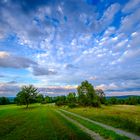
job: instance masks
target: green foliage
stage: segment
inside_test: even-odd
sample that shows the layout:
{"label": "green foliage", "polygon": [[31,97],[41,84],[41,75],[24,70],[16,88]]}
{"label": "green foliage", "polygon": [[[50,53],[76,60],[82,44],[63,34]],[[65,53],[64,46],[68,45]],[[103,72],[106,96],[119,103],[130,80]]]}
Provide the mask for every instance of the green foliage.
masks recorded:
{"label": "green foliage", "polygon": [[78,106],[77,105],[76,103],[68,103],[68,107],[70,108],[74,108]]}
{"label": "green foliage", "polygon": [[10,104],[10,102],[8,98],[4,97],[0,97],[0,105],[3,105]]}
{"label": "green foliage", "polygon": [[106,100],[104,91],[101,89],[96,89],[95,91],[97,96],[98,96],[101,103],[101,104],[105,104]]}
{"label": "green foliage", "polygon": [[36,89],[33,85],[28,85],[30,86],[24,86],[22,87],[20,92],[16,95],[16,103],[20,105],[24,104],[24,106],[25,104],[27,109],[28,107],[28,105],[33,102],[36,102],[36,98],[38,93],[37,91],[37,87]]}
{"label": "green foliage", "polygon": [[43,103],[45,99],[44,98],[43,94],[38,94],[36,97],[36,101],[39,103]]}
{"label": "green foliage", "polygon": [[58,106],[65,105],[67,104],[66,96],[62,95],[64,96],[57,96],[56,98],[56,102],[54,103]]}
{"label": "green foliage", "polygon": [[68,94],[67,97],[67,102],[70,103],[76,103],[76,93],[72,92]]}
{"label": "green foliage", "polygon": [[134,105],[140,104],[140,96],[138,97],[139,96],[134,97],[136,96],[131,96],[133,97],[129,97],[129,98],[125,100],[125,104]]}
{"label": "green foliage", "polygon": [[45,97],[45,102],[48,103],[53,103],[53,98],[48,96]]}
{"label": "green foliage", "polygon": [[67,97],[67,101],[68,107],[73,108],[77,106],[77,102],[76,93],[72,92],[68,94]]}
{"label": "green foliage", "polygon": [[80,105],[85,106],[94,106],[98,107],[98,106],[100,103],[99,97],[98,99],[97,96],[93,86],[92,87],[92,83],[91,85],[88,81],[84,81],[80,84],[82,85],[79,85],[77,89],[78,95],[78,100]]}
{"label": "green foliage", "polygon": [[116,97],[112,97],[108,100],[109,104],[117,104],[117,102],[118,102]]}
{"label": "green foliage", "polygon": [[112,97],[106,100],[105,103],[107,105],[119,104],[123,104],[134,105],[140,104],[140,96],[131,96],[127,98],[123,98],[121,99],[116,97]]}

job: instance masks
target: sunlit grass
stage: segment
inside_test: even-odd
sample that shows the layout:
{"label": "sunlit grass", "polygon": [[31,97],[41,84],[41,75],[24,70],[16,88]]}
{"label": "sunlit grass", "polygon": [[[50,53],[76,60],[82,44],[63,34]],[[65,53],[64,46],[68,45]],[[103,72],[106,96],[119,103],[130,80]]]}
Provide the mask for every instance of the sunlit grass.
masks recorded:
{"label": "sunlit grass", "polygon": [[128,131],[133,132],[139,135],[140,135],[140,106],[126,105],[116,105],[112,106],[103,106],[100,108],[82,108],[76,108],[72,109],[68,108],[64,108],[67,109],[69,111],[82,115],[93,120],[94,120],[110,125],[114,127],[123,129]]}
{"label": "sunlit grass", "polygon": [[14,105],[4,106],[0,106],[0,139],[3,140],[52,140],[61,140],[65,139],[72,140],[81,140],[90,139],[90,137],[88,136],[82,131],[74,125],[67,121],[54,111],[53,107],[44,105],[35,104],[30,106],[29,109],[25,109],[25,107],[18,106]]}
{"label": "sunlit grass", "polygon": [[64,114],[77,121],[88,128],[99,134],[106,139],[117,140],[131,140],[125,136],[120,136],[122,135],[117,134],[114,132],[110,130],[108,130],[98,125],[92,123],[88,121],[82,119],[73,115],[69,114],[65,112],[63,112]]}

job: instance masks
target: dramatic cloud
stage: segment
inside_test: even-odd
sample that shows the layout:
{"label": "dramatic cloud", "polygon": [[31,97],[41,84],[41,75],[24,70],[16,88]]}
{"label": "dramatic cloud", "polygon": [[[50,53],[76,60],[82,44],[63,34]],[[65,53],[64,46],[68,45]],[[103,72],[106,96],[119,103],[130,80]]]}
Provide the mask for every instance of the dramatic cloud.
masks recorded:
{"label": "dramatic cloud", "polygon": [[[14,84],[17,86],[30,83],[35,85],[40,89],[49,94],[54,95],[59,93],[65,94],[75,89],[71,89],[60,88],[68,85],[75,86],[79,84],[84,80],[88,80],[96,87],[103,88],[107,93],[108,91],[119,92],[136,91],[140,91],[139,82],[140,84],[140,38],[139,40],[140,32],[140,1],[136,0],[122,1],[120,0],[112,2],[112,1],[72,0],[67,1],[63,0],[51,0],[43,1],[37,0],[33,2],[32,0],[0,0],[0,11],[1,15],[0,24],[0,83],[8,83],[9,88],[16,81],[20,82]],[[48,88],[48,86],[52,86],[52,88]],[[54,88],[56,85],[58,88]],[[9,83],[9,81],[14,81]]]}
{"label": "dramatic cloud", "polygon": [[15,96],[19,90],[21,88],[19,86],[15,85],[16,84],[12,82],[9,82],[5,83],[0,83],[0,96]]}
{"label": "dramatic cloud", "polygon": [[0,52],[0,67],[7,68],[18,68],[16,69],[23,68],[27,68],[31,66],[31,65],[35,65],[36,63],[33,61],[27,58],[22,57],[18,56],[11,55],[10,53],[4,52]]}

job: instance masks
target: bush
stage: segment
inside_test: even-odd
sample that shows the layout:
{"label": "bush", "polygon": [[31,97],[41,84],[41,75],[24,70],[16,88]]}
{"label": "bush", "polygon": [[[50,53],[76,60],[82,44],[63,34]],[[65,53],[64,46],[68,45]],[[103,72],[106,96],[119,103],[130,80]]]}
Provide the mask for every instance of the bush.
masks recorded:
{"label": "bush", "polygon": [[68,106],[69,108],[73,108],[77,107],[77,104],[75,103],[69,103]]}
{"label": "bush", "polygon": [[41,104],[47,104],[47,102],[46,101],[42,101]]}
{"label": "bush", "polygon": [[101,107],[101,104],[99,100],[95,99],[93,99],[92,104],[93,107]]}

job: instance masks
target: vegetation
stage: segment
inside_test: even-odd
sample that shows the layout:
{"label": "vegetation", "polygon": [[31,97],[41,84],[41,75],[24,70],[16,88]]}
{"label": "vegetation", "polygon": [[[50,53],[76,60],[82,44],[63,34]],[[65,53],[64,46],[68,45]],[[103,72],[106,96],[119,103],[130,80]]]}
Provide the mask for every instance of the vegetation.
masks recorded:
{"label": "vegetation", "polygon": [[[101,89],[94,89],[93,85],[91,84],[87,81],[83,81],[77,88],[77,93],[72,92],[67,95],[68,96],[64,95],[55,97],[45,96],[42,94],[38,94],[37,89],[31,85],[22,87],[21,91],[18,93],[16,98],[15,99],[15,103],[19,104],[20,105],[25,104],[26,106],[26,108],[28,108],[28,104],[33,103],[42,103],[40,104],[54,103],[58,106],[61,106],[66,105],[70,107],[71,108],[79,106],[87,106],[100,107],[102,103],[103,104],[105,105],[122,104],[135,105],[140,104],[140,96],[135,96],[127,98],[122,99],[118,99],[117,97],[106,98],[105,95],[104,91]],[[4,97],[0,98],[0,104],[9,104],[8,98]]]}
{"label": "vegetation", "polygon": [[[140,106],[137,104],[140,104],[140,97],[134,96],[127,98],[115,98],[117,97],[105,98],[104,90],[98,89],[95,90],[93,86],[87,81],[83,81],[77,88],[77,93],[73,92],[69,93],[67,96],[63,95],[63,96],[52,97],[46,96],[38,93],[37,88],[31,85],[22,87],[20,92],[16,95],[15,102],[19,105],[26,105],[26,108],[30,108],[27,110],[21,106],[9,105],[5,105],[10,103],[9,99],[5,97],[0,97],[0,136],[1,140],[15,140],[22,139],[26,140],[39,139],[45,140],[46,139],[55,139],[59,140],[64,139],[82,139],[90,139],[90,137],[80,130],[77,126],[70,122],[66,120],[61,116],[54,110],[60,108],[59,106],[67,110],[84,116],[90,119],[106,124],[110,125],[114,127],[123,129],[140,135]],[[120,139],[124,140],[129,139],[119,135],[114,132],[101,127],[97,125],[94,125],[84,120],[79,118],[72,115],[65,114],[69,117],[79,122],[79,123],[101,135],[102,136],[107,139],[116,140]],[[54,103],[58,106],[54,106],[54,104],[46,104],[48,103]],[[33,104],[28,107],[32,102]],[[39,102],[41,104],[35,104]],[[117,105],[121,103],[123,105]]]}
{"label": "vegetation", "polygon": [[8,98],[6,97],[0,97],[0,105],[3,105],[10,104],[10,102]]}
{"label": "vegetation", "polygon": [[70,107],[76,107],[77,105],[82,106],[89,106],[100,107],[100,104],[103,103],[104,96],[104,92],[102,90],[103,94],[99,92],[96,92],[96,91],[92,85],[93,84],[91,84],[87,81],[83,81],[77,88],[77,94],[75,93],[70,93],[66,96],[58,96],[55,101],[57,106],[64,105],[68,105]]}
{"label": "vegetation", "polygon": [[31,102],[35,102],[35,100],[37,96],[38,92],[37,93],[37,88],[33,87],[35,86],[30,85],[28,86],[24,86],[20,89],[22,90],[17,94],[16,100],[17,104],[23,105],[22,104],[26,105],[26,108],[28,108],[28,106]]}
{"label": "vegetation", "polygon": [[132,105],[136,105],[140,104],[140,96],[129,96],[131,97],[123,98],[112,97],[106,100],[105,99],[105,104],[108,105],[112,105],[121,104]]}
{"label": "vegetation", "polygon": [[[139,135],[140,135],[140,106],[128,105],[115,105],[111,106],[103,106],[100,108],[94,108],[82,107],[76,108],[70,109],[72,108],[67,108],[68,111],[76,113],[86,117],[93,120],[101,122],[105,124],[107,124],[117,128],[120,128],[128,131],[133,132]],[[66,109],[65,107],[64,109]]]}
{"label": "vegetation", "polygon": [[95,91],[93,85],[92,87],[92,83],[91,85],[88,81],[84,81],[80,84],[82,85],[79,85],[77,89],[78,95],[78,101],[81,106],[98,106],[96,107],[100,106],[100,101]]}
{"label": "vegetation", "polygon": [[69,116],[71,118],[77,121],[88,128],[99,134],[105,138],[105,139],[118,140],[128,140],[130,139],[124,136],[121,136],[110,130],[108,130],[100,126],[87,121],[75,116],[74,116],[70,114],[65,113],[67,112],[63,112],[64,114]]}
{"label": "vegetation", "polygon": [[38,139],[45,140],[73,140],[86,140],[84,139],[88,140],[91,138],[88,136],[76,126],[71,123],[63,118],[57,113],[54,110],[56,109],[51,106],[35,104],[31,105],[30,105],[28,110],[20,106],[11,105],[1,106],[0,109],[0,139],[3,140],[40,140]]}

